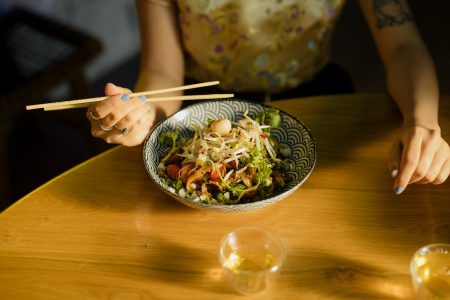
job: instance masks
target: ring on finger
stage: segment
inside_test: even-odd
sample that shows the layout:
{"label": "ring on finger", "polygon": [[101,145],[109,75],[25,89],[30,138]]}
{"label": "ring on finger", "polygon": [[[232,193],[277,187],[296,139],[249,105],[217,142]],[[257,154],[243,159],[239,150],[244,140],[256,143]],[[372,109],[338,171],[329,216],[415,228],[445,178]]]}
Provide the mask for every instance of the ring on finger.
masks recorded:
{"label": "ring on finger", "polygon": [[98,124],[101,129],[106,132],[108,132],[112,130],[114,128],[112,127],[108,127],[110,128],[105,127],[101,124],[101,120],[98,120]]}
{"label": "ring on finger", "polygon": [[127,127],[123,129],[122,130],[122,134],[125,135],[126,135],[131,131],[132,127],[133,126],[129,126]]}
{"label": "ring on finger", "polygon": [[92,112],[90,106],[88,109],[88,113],[91,118],[96,121],[100,120],[100,119],[94,116]]}
{"label": "ring on finger", "polygon": [[132,127],[133,126],[124,127],[126,128],[121,129],[116,126],[114,126],[114,128],[122,132],[123,135],[126,135],[131,131]]}

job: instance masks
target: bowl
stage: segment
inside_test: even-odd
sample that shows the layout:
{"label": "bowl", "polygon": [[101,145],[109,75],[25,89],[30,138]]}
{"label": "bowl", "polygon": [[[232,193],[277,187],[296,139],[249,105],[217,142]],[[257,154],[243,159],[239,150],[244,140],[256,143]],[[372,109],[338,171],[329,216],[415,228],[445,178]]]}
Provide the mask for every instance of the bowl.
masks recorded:
{"label": "bowl", "polygon": [[259,111],[270,108],[270,106],[239,99],[231,99],[229,100],[215,100],[200,102],[189,106],[179,111],[156,125],[144,142],[143,153],[144,165],[151,178],[161,190],[183,204],[198,209],[227,212],[239,212],[257,209],[277,203],[290,195],[302,185],[314,169],[317,157],[315,141],[310,131],[303,122],[288,113],[278,109],[282,120],[280,127],[271,129],[271,135],[281,144],[290,148],[290,156],[284,160],[290,167],[287,173],[287,183],[283,189],[273,197],[253,202],[233,204],[207,204],[186,199],[164,183],[158,174],[158,165],[161,157],[166,148],[158,141],[158,137],[164,132],[177,130],[183,138],[193,132],[193,125],[202,126],[210,119],[226,118],[232,121],[240,120],[246,111],[251,118],[255,118]]}

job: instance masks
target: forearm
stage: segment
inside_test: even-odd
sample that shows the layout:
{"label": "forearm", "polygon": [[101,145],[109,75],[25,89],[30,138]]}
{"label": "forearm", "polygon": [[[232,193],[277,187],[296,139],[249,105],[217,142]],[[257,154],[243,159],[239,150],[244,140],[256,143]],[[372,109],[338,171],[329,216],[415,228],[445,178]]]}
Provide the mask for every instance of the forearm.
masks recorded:
{"label": "forearm", "polygon": [[[135,89],[136,91],[155,90],[179,86],[183,85],[184,77],[184,60],[182,47],[177,22],[176,8],[173,4],[168,6],[155,4],[151,1],[136,0],[138,10],[141,40],[141,61],[139,77]],[[157,113],[156,121],[159,121],[177,111],[181,106],[181,102],[167,102],[165,103],[153,103],[155,109]],[[180,93],[168,93],[163,96],[172,96],[179,95]]]}
{"label": "forearm", "polygon": [[392,51],[385,59],[385,66],[387,74],[388,89],[392,97],[396,102],[403,116],[404,126],[420,126],[430,129],[434,129],[438,128],[438,114],[439,92],[435,69],[431,57],[423,44],[419,43],[413,45],[409,44],[401,45]]}
{"label": "forearm", "polygon": [[392,0],[388,1],[374,0],[358,0],[373,36],[379,53],[385,67],[389,91],[401,110],[405,125],[417,125],[429,128],[436,128],[438,123],[438,109],[439,91],[434,66],[430,55],[421,38],[414,22],[413,17],[405,0]]}

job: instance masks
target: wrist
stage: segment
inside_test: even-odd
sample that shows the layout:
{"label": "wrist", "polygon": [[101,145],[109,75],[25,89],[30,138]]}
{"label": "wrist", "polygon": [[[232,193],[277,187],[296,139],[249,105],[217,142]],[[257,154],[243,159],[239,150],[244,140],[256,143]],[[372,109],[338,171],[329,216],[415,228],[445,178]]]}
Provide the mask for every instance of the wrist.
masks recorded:
{"label": "wrist", "polygon": [[436,109],[429,107],[424,107],[421,104],[420,107],[416,107],[415,109],[404,114],[403,123],[403,127],[414,127],[416,126],[434,130],[436,129],[440,129],[438,119],[438,112],[436,107]]}
{"label": "wrist", "polygon": [[410,119],[405,119],[403,123],[403,129],[410,129],[416,127],[424,128],[424,129],[436,131],[440,132],[441,130],[439,125],[437,121],[424,120]]}

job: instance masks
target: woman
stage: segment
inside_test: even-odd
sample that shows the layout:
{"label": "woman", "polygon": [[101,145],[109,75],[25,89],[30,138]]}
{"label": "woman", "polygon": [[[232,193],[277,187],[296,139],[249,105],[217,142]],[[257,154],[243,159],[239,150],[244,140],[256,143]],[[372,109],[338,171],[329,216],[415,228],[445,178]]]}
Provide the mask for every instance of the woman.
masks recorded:
{"label": "woman", "polygon": [[[329,61],[329,47],[330,33],[344,4],[343,0],[261,0],[189,0],[185,1],[155,0],[137,0],[142,42],[142,62],[136,91],[152,90],[183,85],[185,77],[199,81],[220,80],[222,89],[240,93],[250,92],[273,96],[286,91],[301,89],[324,69]],[[359,0],[360,6],[369,26],[387,74],[387,83],[390,94],[397,104],[403,116],[403,124],[399,138],[394,143],[394,149],[390,163],[394,184],[394,192],[399,195],[409,184],[416,183],[440,184],[446,180],[450,172],[450,152],[448,144],[442,137],[438,121],[439,91],[433,62],[418,32],[407,4],[405,0]],[[140,99],[127,97],[130,90],[107,84],[105,90],[108,99],[91,107],[87,115],[92,125],[92,134],[108,142],[132,146],[141,144],[155,123],[181,108],[181,103],[156,103],[149,107]]]}

